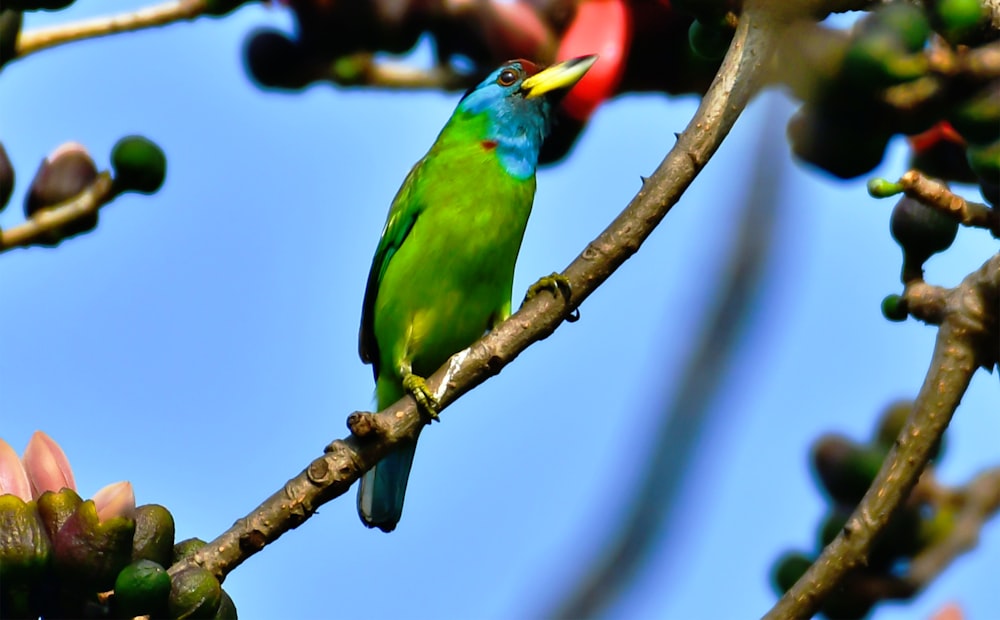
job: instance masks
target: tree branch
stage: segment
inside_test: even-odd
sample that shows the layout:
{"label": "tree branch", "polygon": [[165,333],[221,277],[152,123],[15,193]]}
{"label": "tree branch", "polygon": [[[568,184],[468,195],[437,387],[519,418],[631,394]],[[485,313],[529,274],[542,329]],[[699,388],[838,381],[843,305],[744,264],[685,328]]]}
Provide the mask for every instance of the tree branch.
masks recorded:
{"label": "tree branch", "polygon": [[117,195],[110,174],[102,171],[89,187],[68,202],[41,210],[23,223],[5,230],[0,230],[0,253],[18,247],[25,247],[47,241],[50,236],[64,226],[89,215],[96,214],[101,207],[109,202]]}
{"label": "tree branch", "polygon": [[170,0],[170,1],[135,11],[27,31],[20,34],[16,45],[15,58],[22,57],[40,50],[71,42],[76,41],[171,24],[178,21],[195,19],[207,11],[209,4],[208,0]]}
{"label": "tree branch", "polygon": [[945,184],[927,177],[917,170],[910,170],[899,179],[898,184],[906,195],[942,212],[957,220],[965,226],[984,228],[988,230],[996,237],[1000,237],[1000,211],[992,208],[985,204],[967,200],[953,193]]}
{"label": "tree branch", "polygon": [[[773,48],[773,35],[765,17],[751,9],[744,12],[724,63],[692,120],[664,160],[624,211],[563,271],[572,286],[571,297],[537,295],[523,305],[520,310],[466,350],[455,355],[426,382],[443,408],[496,373],[532,344],[548,336],[639,247],[678,200],[725,138],[757,87],[763,67]],[[191,564],[201,565],[221,578],[249,557],[310,517],[321,504],[345,493],[354,482],[403,439],[413,437],[423,422],[412,398],[407,397],[378,413],[356,412],[347,420],[353,434],[330,444],[325,453],[243,519],[193,555],[170,568],[172,574]]]}
{"label": "tree branch", "polygon": [[875,539],[906,500],[922,473],[936,444],[946,429],[978,366],[991,366],[997,362],[996,344],[1000,338],[997,310],[1000,305],[1000,253],[987,260],[982,267],[965,278],[959,286],[946,292],[945,307],[930,366],[912,411],[870,488],[840,533],[799,580],[763,618],[770,620],[805,619],[815,614],[824,600],[853,569],[864,565]]}

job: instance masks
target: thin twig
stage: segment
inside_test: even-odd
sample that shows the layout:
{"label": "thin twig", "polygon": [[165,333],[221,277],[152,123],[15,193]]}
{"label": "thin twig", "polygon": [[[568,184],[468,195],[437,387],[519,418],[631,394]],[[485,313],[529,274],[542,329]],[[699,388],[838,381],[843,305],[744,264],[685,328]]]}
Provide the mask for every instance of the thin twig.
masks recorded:
{"label": "thin twig", "polygon": [[972,376],[979,366],[996,364],[995,344],[999,339],[997,309],[1000,305],[1000,254],[996,254],[955,288],[948,291],[944,316],[940,326],[930,367],[910,415],[871,486],[841,532],[799,580],[763,618],[767,620],[805,619],[811,617],[851,570],[864,565],[875,540],[907,498],[914,487],[967,388]]}
{"label": "thin twig", "polygon": [[1000,510],[1000,468],[993,468],[978,475],[970,482],[959,490],[952,490],[951,496],[958,504],[954,518],[954,524],[946,537],[934,543],[910,562],[904,578],[915,594],[934,581],[956,558],[975,547],[984,524]]}
{"label": "thin twig", "polygon": [[88,188],[69,201],[60,205],[40,210],[23,223],[5,230],[0,230],[0,253],[18,247],[25,247],[47,241],[51,234],[71,223],[80,219],[97,213],[100,208],[109,202],[117,195],[113,188],[112,178],[108,172],[102,172]]}
{"label": "thin twig", "polygon": [[22,57],[40,50],[70,42],[167,25],[178,21],[194,19],[205,13],[208,7],[208,0],[171,0],[167,2],[134,11],[32,30],[21,33],[17,42],[15,57]]}
{"label": "thin twig", "polygon": [[986,204],[970,201],[952,192],[945,184],[927,177],[917,170],[909,170],[897,181],[906,195],[943,212],[966,226],[984,228],[988,230],[996,237],[1000,237],[1000,210],[993,209]]}
{"label": "thin twig", "polygon": [[[571,284],[572,294],[568,300],[562,296],[537,295],[525,303],[519,311],[469,348],[453,356],[446,365],[426,381],[443,408],[502,369],[530,345],[550,335],[571,312],[635,252],[677,201],[725,138],[756,88],[762,64],[770,53],[770,39],[750,11],[744,14],[728,56],[695,115],[667,156],[624,211],[563,272]],[[351,428],[368,431],[364,438],[354,434],[328,445],[327,451],[281,489],[205,547],[169,569],[173,574],[191,564],[201,565],[221,578],[287,531],[304,522],[321,504],[345,493],[357,479],[402,440],[413,437],[423,422],[412,398],[407,397],[378,413],[356,412],[347,420]]]}

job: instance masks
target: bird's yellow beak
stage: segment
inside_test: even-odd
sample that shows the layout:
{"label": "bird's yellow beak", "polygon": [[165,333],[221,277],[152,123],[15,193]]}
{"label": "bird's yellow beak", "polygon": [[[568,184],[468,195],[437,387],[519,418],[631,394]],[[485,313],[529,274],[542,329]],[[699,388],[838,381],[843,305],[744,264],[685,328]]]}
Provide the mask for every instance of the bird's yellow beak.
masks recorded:
{"label": "bird's yellow beak", "polygon": [[576,84],[593,65],[598,60],[598,55],[586,55],[567,60],[551,66],[528,78],[523,81],[520,89],[524,94],[525,98],[534,98],[554,91],[567,90]]}

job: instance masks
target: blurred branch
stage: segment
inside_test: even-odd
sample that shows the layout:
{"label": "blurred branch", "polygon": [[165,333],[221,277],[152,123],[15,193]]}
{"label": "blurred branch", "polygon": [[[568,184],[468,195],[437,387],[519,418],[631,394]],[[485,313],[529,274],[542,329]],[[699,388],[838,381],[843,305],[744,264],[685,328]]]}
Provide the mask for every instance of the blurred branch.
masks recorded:
{"label": "blurred branch", "polygon": [[705,310],[701,328],[675,394],[665,399],[661,407],[649,460],[630,500],[627,513],[613,532],[609,534],[599,557],[553,612],[543,616],[569,619],[597,617],[622,596],[657,546],[655,541],[670,531],[677,514],[675,501],[688,472],[688,464],[703,430],[707,424],[721,386],[733,364],[737,347],[750,326],[750,316],[758,299],[778,220],[780,177],[785,168],[772,165],[786,150],[783,140],[772,129],[779,124],[773,99],[767,122],[762,123],[757,152],[747,185],[752,189],[744,195],[740,217],[731,223],[736,238],[720,245],[731,249],[709,308]]}
{"label": "blurred branch", "polygon": [[116,195],[109,172],[102,172],[88,188],[71,200],[63,204],[43,209],[21,224],[5,230],[0,230],[0,253],[18,247],[25,247],[40,243],[47,243],[58,230],[73,222],[97,213],[100,208],[112,200]]}
{"label": "blurred branch", "polygon": [[135,11],[85,20],[76,22],[22,32],[17,41],[15,57],[22,57],[41,50],[70,42],[167,25],[178,21],[194,19],[208,12],[210,0],[170,0],[170,1]]}
{"label": "blurred branch", "polygon": [[[768,17],[749,7],[743,15],[724,63],[698,110],[664,160],[621,214],[563,271],[573,289],[570,297],[537,295],[471,347],[460,352],[426,381],[443,408],[499,371],[533,343],[548,336],[629,257],[637,251],[719,147],[757,88],[763,64],[773,48],[773,34]],[[402,440],[413,437],[424,422],[412,398],[407,397],[378,413],[356,412],[347,419],[353,434],[328,445],[326,452],[264,502],[205,547],[169,569],[172,574],[191,564],[202,565],[220,578],[287,531],[301,524],[322,504],[346,492],[357,479]]]}
{"label": "blurred branch", "polygon": [[947,536],[929,547],[910,562],[903,580],[911,592],[906,598],[911,597],[928,585],[939,575],[957,558],[977,545],[980,532],[985,524],[1000,511],[1000,468],[993,468],[980,474],[962,488],[955,490],[946,490],[949,497],[949,503],[955,506],[954,526]]}
{"label": "blurred branch", "polygon": [[[955,288],[943,291],[935,286],[927,291],[935,300],[943,303],[942,318],[929,370],[909,418],[868,491],[845,525],[843,530],[799,580],[763,618],[769,620],[811,617],[851,570],[864,565],[875,539],[906,500],[918,480],[978,367],[997,364],[997,349],[1000,338],[997,315],[1000,308],[1000,254],[996,254]],[[919,298],[921,282],[907,285],[907,293]]]}
{"label": "blurred branch", "polygon": [[329,78],[336,83],[345,86],[361,86],[390,89],[431,89],[451,91],[464,89],[470,86],[471,77],[458,73],[446,65],[439,65],[426,69],[398,62],[378,61],[373,54],[365,52],[344,57],[333,62],[330,68]]}

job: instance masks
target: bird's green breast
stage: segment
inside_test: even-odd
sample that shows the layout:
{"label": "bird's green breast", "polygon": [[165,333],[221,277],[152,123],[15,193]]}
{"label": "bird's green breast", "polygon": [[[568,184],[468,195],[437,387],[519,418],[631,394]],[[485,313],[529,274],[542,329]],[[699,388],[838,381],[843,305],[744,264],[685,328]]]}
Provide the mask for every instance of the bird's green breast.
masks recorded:
{"label": "bird's green breast", "polygon": [[535,192],[535,176],[520,181],[505,172],[487,140],[468,139],[456,142],[440,141],[417,166],[397,200],[407,200],[421,209],[404,242],[392,257],[382,276],[374,309],[374,333],[379,346],[381,372],[399,373],[400,361],[409,360],[414,373],[427,377],[452,354],[470,345],[497,321],[509,314],[514,267]]}

